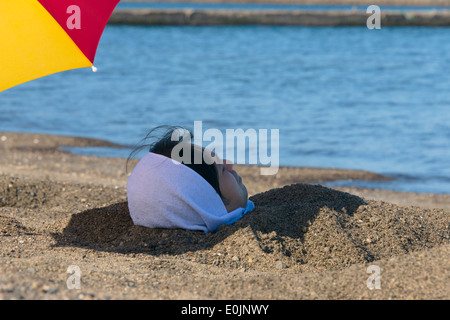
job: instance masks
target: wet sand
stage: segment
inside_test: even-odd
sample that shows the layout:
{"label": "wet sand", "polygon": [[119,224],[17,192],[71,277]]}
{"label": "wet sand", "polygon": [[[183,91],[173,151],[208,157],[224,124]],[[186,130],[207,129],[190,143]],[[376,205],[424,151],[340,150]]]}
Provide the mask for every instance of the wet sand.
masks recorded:
{"label": "wet sand", "polygon": [[[233,225],[223,227],[219,232],[209,234],[183,230],[150,229],[134,226],[129,218],[126,200],[126,179],[136,160],[125,170],[126,159],[81,156],[61,151],[60,146],[115,146],[105,141],[80,138],[18,133],[0,133],[0,299],[274,299],[279,300],[318,299],[450,299],[449,277],[450,239],[449,223],[450,195],[422,194],[351,188],[325,188],[324,182],[342,179],[387,179],[379,174],[364,171],[306,168],[281,168],[276,176],[261,177],[257,166],[240,166],[236,169],[243,179],[256,206],[255,210]],[[69,266],[78,266],[81,273],[80,289],[68,289]],[[374,269],[380,272],[379,288],[369,289],[367,281]]]}

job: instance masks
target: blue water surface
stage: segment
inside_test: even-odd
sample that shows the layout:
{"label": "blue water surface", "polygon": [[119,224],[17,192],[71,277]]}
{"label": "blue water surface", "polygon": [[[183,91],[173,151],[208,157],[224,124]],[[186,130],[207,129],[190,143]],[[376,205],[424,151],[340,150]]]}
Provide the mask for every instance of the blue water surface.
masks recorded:
{"label": "blue water surface", "polygon": [[[363,169],[395,177],[394,182],[374,183],[347,181],[340,184],[388,188],[405,191],[450,193],[450,28],[392,27],[370,30],[365,27],[224,26],[190,27],[162,26],[107,26],[99,46],[95,63],[99,70],[96,74],[88,68],[64,72],[28,82],[0,93],[0,131],[37,132],[98,138],[133,146],[153,127],[162,124],[177,124],[192,128],[195,120],[203,120],[203,129],[216,128],[225,133],[225,129],[279,129],[279,165],[290,166]],[[128,157],[129,150],[98,149],[83,149],[90,154]]]}

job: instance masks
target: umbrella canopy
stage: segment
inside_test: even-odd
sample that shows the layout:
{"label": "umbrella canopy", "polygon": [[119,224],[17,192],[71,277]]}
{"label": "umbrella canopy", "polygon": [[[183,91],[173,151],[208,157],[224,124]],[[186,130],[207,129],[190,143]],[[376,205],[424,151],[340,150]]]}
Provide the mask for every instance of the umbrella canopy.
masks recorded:
{"label": "umbrella canopy", "polygon": [[0,92],[16,85],[41,77],[66,70],[85,67],[92,67],[100,39],[108,20],[119,0],[0,0]]}

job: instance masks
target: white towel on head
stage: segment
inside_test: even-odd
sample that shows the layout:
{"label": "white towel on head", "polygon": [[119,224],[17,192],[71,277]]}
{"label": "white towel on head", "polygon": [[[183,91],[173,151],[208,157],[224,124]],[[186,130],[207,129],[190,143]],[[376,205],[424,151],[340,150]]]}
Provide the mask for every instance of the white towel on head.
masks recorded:
{"label": "white towel on head", "polygon": [[190,168],[165,156],[149,152],[137,164],[127,181],[127,191],[129,212],[134,224],[152,228],[178,228],[208,232],[216,231],[224,224],[230,225],[238,220],[246,213],[254,209],[254,203],[248,199],[246,208],[240,208],[228,213],[221,198],[212,186],[201,176]]}

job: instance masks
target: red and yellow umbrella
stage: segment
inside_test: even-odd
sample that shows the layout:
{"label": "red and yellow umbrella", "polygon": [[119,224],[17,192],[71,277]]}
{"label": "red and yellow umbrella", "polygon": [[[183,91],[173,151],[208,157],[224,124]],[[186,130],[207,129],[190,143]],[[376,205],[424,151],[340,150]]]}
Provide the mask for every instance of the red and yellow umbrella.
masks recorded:
{"label": "red and yellow umbrella", "polygon": [[100,39],[108,20],[114,9],[120,0],[0,0],[0,92],[14,86],[40,77],[67,70],[85,67],[93,67],[94,59]]}

